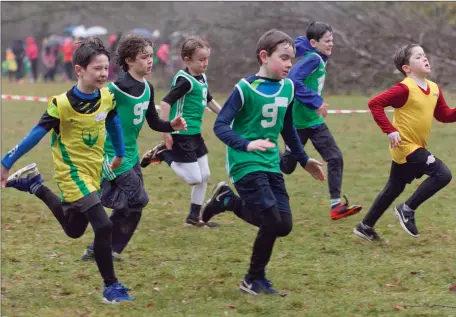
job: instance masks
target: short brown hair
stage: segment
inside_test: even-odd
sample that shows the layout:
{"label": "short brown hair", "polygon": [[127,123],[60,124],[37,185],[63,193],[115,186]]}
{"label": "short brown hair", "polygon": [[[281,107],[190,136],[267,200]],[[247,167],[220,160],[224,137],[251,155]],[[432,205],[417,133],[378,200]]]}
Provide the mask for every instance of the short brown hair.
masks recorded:
{"label": "short brown hair", "polygon": [[200,37],[191,36],[191,37],[186,38],[182,44],[181,49],[181,57],[183,61],[185,57],[187,57],[191,59],[193,55],[196,51],[198,49],[206,48],[210,48],[209,44],[205,40]]}
{"label": "short brown hair", "polygon": [[135,34],[127,34],[120,39],[117,49],[116,63],[121,67],[124,72],[126,72],[129,70],[129,66],[124,59],[131,58],[133,61],[139,53],[143,51],[145,47],[150,46],[154,49],[154,45],[151,39],[148,38],[141,35]]}
{"label": "short brown hair", "polygon": [[285,33],[281,31],[275,29],[271,29],[263,34],[260,38],[257,44],[256,53],[259,64],[262,65],[262,62],[258,54],[263,50],[267,51],[268,57],[272,55],[276,49],[278,45],[283,44],[288,44],[293,47],[294,52],[295,50],[295,45],[293,39]]}
{"label": "short brown hair", "polygon": [[412,52],[412,49],[421,45],[417,44],[409,44],[407,45],[400,47],[402,48],[397,49],[393,56],[393,60],[397,69],[405,76],[407,74],[403,71],[402,66],[405,65],[409,65]]}

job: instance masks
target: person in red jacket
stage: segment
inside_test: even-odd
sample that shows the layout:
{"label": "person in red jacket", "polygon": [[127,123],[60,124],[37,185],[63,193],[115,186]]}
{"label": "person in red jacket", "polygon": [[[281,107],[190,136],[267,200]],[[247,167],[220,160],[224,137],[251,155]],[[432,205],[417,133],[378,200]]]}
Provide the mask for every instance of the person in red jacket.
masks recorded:
{"label": "person in red jacket", "polygon": [[25,51],[26,55],[30,61],[33,80],[33,82],[37,82],[38,72],[38,62],[39,50],[34,37],[29,37],[25,40],[27,45]]}

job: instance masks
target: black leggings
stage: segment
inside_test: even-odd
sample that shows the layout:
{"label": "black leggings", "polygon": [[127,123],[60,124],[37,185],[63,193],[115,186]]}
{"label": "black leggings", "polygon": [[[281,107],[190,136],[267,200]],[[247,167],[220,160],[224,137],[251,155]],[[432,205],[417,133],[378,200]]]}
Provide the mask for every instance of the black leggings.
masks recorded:
{"label": "black leggings", "polygon": [[292,231],[292,215],[288,212],[281,212],[274,206],[260,212],[251,210],[247,208],[245,202],[238,197],[236,195],[230,202],[226,209],[232,210],[238,217],[251,224],[260,228],[254,243],[249,270],[246,278],[253,280],[265,278],[265,269],[270,259],[275,241],[279,237],[287,236]]}
{"label": "black leggings", "polygon": [[71,238],[76,239],[82,236],[86,230],[89,223],[92,225],[94,232],[94,252],[95,258],[98,268],[106,286],[110,285],[117,281],[113,267],[112,254],[112,223],[109,219],[104,207],[100,203],[92,207],[85,212],[72,211],[64,213],[60,199],[50,189],[43,185],[37,191],[35,195],[45,203],[52,212],[61,225],[67,235]]}
{"label": "black leggings", "polygon": [[[452,178],[452,174],[445,164],[439,160],[437,161],[438,165],[433,169],[431,173],[424,171],[425,174],[431,174],[417,189],[405,203],[409,207],[413,210],[415,210],[423,203],[448,184]],[[362,222],[366,225],[373,227],[378,220],[394,201],[405,189],[407,181],[403,180],[395,175],[394,167],[392,168],[389,180],[384,188],[376,198],[372,206],[364,218]]]}

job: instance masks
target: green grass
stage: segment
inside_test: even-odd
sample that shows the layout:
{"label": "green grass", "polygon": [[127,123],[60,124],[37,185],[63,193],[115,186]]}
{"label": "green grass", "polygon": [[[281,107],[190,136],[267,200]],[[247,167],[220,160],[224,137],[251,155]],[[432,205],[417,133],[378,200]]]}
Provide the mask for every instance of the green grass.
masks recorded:
{"label": "green grass", "polygon": [[[343,192],[348,194],[352,201],[365,206],[361,214],[334,222],[329,219],[327,183],[313,180],[302,169],[285,178],[295,219],[292,234],[277,241],[267,273],[278,289],[288,291],[286,298],[248,296],[239,292],[237,287],[248,266],[252,244],[257,230],[229,213],[216,217],[222,227],[211,229],[183,228],[183,222],[188,210],[190,190],[165,164],[151,166],[144,170],[145,184],[151,200],[145,210],[138,230],[124,253],[127,262],[114,264],[120,280],[132,289],[137,299],[134,305],[109,306],[101,304],[101,280],[95,265],[79,261],[83,250],[94,236],[90,228],[81,239],[73,240],[65,235],[45,205],[34,196],[11,189],[2,190],[2,316],[111,316],[202,316],[456,316],[456,309],[431,305],[455,305],[455,295],[448,291],[449,284],[456,282],[455,257],[455,181],[420,207],[416,221],[422,237],[414,239],[404,233],[390,209],[379,222],[376,230],[387,240],[383,243],[368,243],[357,238],[350,232],[367,210],[387,180],[390,164],[387,139],[380,131],[369,114],[328,115],[327,122],[344,154],[345,163]],[[3,154],[23,138],[45,110],[46,103],[2,101],[2,150]],[[454,145],[455,125],[434,123],[429,148],[455,172],[456,150]],[[215,115],[209,112],[204,119],[204,137],[208,145],[212,184],[209,189],[218,181],[228,180],[224,167],[224,146],[211,131]],[[56,186],[52,178],[53,169],[48,136],[38,146],[16,163],[15,170],[30,162],[37,162],[48,187],[56,191]],[[69,85],[4,85],[1,93],[46,96],[63,92]],[[333,96],[326,98],[332,109],[365,109],[368,98],[352,96]],[[159,139],[159,134],[145,126],[139,138],[140,152],[150,149]],[[419,185],[419,180],[407,188],[399,201],[403,200]],[[314,157],[318,157],[311,145],[305,149]],[[455,105],[456,99],[446,95],[449,105]],[[215,95],[222,103],[227,95]],[[156,102],[164,92],[156,92]]]}

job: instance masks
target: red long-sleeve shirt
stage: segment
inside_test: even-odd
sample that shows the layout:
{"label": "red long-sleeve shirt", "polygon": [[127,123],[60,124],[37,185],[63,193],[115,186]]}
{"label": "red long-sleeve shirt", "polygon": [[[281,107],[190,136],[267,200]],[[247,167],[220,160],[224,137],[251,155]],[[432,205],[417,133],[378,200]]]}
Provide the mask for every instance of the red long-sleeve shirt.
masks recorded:
{"label": "red long-sleeve shirt", "polygon": [[[371,99],[368,104],[374,119],[383,132],[388,134],[397,131],[388,118],[385,113],[384,108],[391,106],[394,108],[401,108],[407,101],[409,94],[409,90],[407,86],[401,83],[398,83],[389,89]],[[445,123],[456,122],[456,108],[449,108],[439,87],[439,95],[434,113],[434,118],[439,121]],[[431,92],[428,84],[427,90],[420,88],[427,95]]]}

